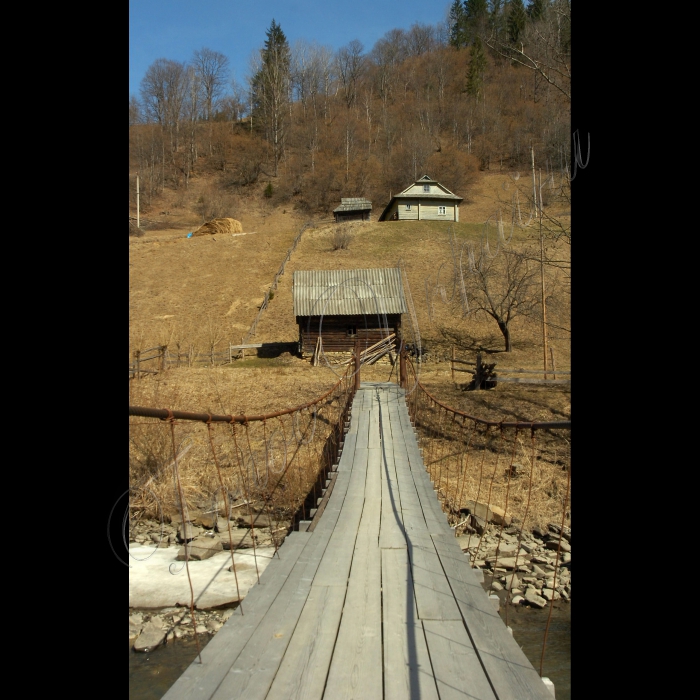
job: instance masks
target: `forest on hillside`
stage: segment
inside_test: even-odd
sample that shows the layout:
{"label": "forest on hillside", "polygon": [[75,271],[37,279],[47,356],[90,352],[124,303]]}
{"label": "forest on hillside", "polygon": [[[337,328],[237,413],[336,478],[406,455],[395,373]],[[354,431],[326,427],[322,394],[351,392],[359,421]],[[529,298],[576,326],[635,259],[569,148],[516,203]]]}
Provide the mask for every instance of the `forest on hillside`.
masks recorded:
{"label": "forest on hillside", "polygon": [[334,51],[316,38],[289,43],[281,26],[272,19],[245,85],[231,80],[228,57],[204,47],[184,63],[165,58],[156,59],[143,76],[139,95],[130,95],[130,207],[136,207],[136,172],[140,179],[140,207],[145,214],[166,190],[186,192],[194,178],[207,177],[208,189],[197,201],[202,219],[227,215],[231,199],[262,190],[273,204],[285,204],[309,214],[328,214],[343,197],[367,197],[379,208],[421,175],[428,174],[468,201],[468,188],[479,170],[530,169],[532,147],[543,177],[571,172],[571,1],[563,0],[454,0],[447,20],[431,25],[415,24],[408,30],[392,29],[369,48],[359,38]]}

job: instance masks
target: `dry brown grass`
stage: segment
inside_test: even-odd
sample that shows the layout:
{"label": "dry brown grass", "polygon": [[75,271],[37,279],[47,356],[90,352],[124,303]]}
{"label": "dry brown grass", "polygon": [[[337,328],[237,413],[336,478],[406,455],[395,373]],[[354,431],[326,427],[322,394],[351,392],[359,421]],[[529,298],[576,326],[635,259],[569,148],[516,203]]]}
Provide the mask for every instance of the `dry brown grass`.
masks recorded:
{"label": "dry brown grass", "polygon": [[[500,210],[507,213],[515,186],[524,184],[526,173],[518,182],[507,174],[484,174],[471,195],[472,203],[460,207],[460,223],[402,222],[356,222],[347,226],[353,241],[348,249],[333,250],[334,224],[306,230],[263,316],[252,342],[293,342],[299,338],[292,307],[292,280],[294,269],[314,269],[394,267],[401,259],[405,265],[421,338],[431,352],[430,361],[421,365],[421,382],[442,401],[472,415],[495,420],[570,420],[570,390],[560,388],[500,384],[492,391],[465,392],[452,383],[448,359],[454,344],[458,358],[472,360],[477,350],[498,367],[541,369],[543,350],[539,318],[517,318],[512,324],[513,352],[502,353],[503,341],[492,319],[463,316],[454,286],[450,228],[459,244],[468,241],[478,244],[484,231],[483,222]],[[303,219],[290,212],[279,212],[255,201],[234,213],[247,235],[185,238],[192,228],[184,225],[130,239],[130,351],[166,344],[206,352],[211,342],[238,344],[247,331]],[[328,368],[291,358],[237,362],[230,366],[212,369],[172,369],[161,375],[130,383],[130,404],[248,415],[295,406],[315,398],[333,385],[337,375]],[[570,369],[570,334],[553,326],[569,327],[568,279],[562,270],[547,268],[547,289],[556,292],[547,316],[552,325],[548,334],[559,371]],[[552,454],[541,454],[535,463],[536,497],[530,516],[532,523],[555,519],[567,476]],[[218,487],[201,445],[190,449],[187,490],[193,502],[209,499]],[[150,448],[142,442],[138,484],[151,477],[148,469],[162,469],[172,449],[159,437]],[[363,380],[396,380],[396,370],[384,362],[363,369]],[[521,509],[524,500],[522,477],[512,483],[508,511]],[[537,230],[533,226],[515,231],[512,244],[518,247],[537,240]],[[504,502],[505,464],[494,479],[492,504]],[[463,499],[477,498],[479,476],[470,471],[464,483]],[[568,259],[569,248],[563,242],[549,244],[549,254]],[[159,482],[160,498],[172,493],[172,477]],[[448,492],[455,489],[449,469],[444,477]],[[403,321],[410,341],[414,333],[407,315]],[[471,375],[460,372],[456,383],[467,383]],[[489,452],[483,470],[495,467]],[[147,459],[149,449],[161,458]]]}

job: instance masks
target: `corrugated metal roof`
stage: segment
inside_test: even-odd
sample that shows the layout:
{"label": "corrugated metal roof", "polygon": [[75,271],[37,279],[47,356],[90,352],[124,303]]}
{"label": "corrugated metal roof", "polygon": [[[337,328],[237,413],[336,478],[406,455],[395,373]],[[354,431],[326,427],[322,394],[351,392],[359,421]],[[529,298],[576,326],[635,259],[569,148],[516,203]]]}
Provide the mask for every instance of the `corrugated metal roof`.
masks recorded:
{"label": "corrugated metal roof", "polygon": [[341,211],[352,211],[372,209],[372,202],[364,198],[341,198],[341,205],[334,209],[334,213]]}
{"label": "corrugated metal roof", "polygon": [[348,315],[371,314],[402,314],[408,312],[404,295],[400,272],[399,268],[381,268],[377,269],[343,270],[298,270],[293,273],[293,303],[295,316]]}

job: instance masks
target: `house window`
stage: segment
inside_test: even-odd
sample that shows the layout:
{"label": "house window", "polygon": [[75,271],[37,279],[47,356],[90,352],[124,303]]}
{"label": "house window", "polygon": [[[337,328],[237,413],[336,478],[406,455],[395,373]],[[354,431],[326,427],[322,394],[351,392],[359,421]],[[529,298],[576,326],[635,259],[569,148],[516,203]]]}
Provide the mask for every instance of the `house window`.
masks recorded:
{"label": "house window", "polygon": [[347,327],[347,333],[348,337],[356,337],[357,335],[357,330],[356,326],[351,326]]}
{"label": "house window", "polygon": [[428,184],[424,184],[423,187],[423,192],[429,193],[430,191],[430,185]]}
{"label": "house window", "polygon": [[406,211],[410,211],[411,209],[411,204],[406,204],[405,207]]}
{"label": "house window", "polygon": [[446,213],[446,207],[444,206],[439,206],[438,209],[438,214],[441,215],[445,215]]}

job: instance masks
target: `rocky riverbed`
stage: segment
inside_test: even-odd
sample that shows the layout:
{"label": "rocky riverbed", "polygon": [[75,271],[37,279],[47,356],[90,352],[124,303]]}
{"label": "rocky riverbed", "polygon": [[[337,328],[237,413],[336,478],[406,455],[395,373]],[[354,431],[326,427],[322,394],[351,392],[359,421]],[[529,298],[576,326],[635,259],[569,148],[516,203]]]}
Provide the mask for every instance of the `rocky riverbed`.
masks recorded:
{"label": "rocky riverbed", "polygon": [[[477,503],[465,509],[467,517],[456,529],[460,546],[474,567],[485,574],[483,584],[497,608],[502,604],[523,605],[542,609],[555,600],[571,601],[571,531],[552,522],[545,528],[521,529],[504,514]],[[214,558],[222,573],[231,577],[228,526],[227,520],[217,514],[190,514],[190,520],[184,524],[174,515],[169,522],[143,521],[134,525],[130,538],[130,552],[169,548],[171,561],[184,561],[186,545],[190,553],[190,566],[193,570],[198,562]],[[195,634],[213,635],[220,629],[239,603],[229,592],[228,599],[212,599],[213,605],[197,605],[193,620],[189,608],[189,596],[174,605],[151,609],[130,607],[129,624],[130,643],[135,651],[149,652],[173,639],[191,637]],[[232,517],[230,522],[242,600],[248,588],[257,582],[256,566],[260,571],[289,532],[292,523],[270,522],[266,515],[258,514],[255,528],[256,564],[252,563],[253,534],[248,517]],[[226,585],[231,590],[231,580]]]}

